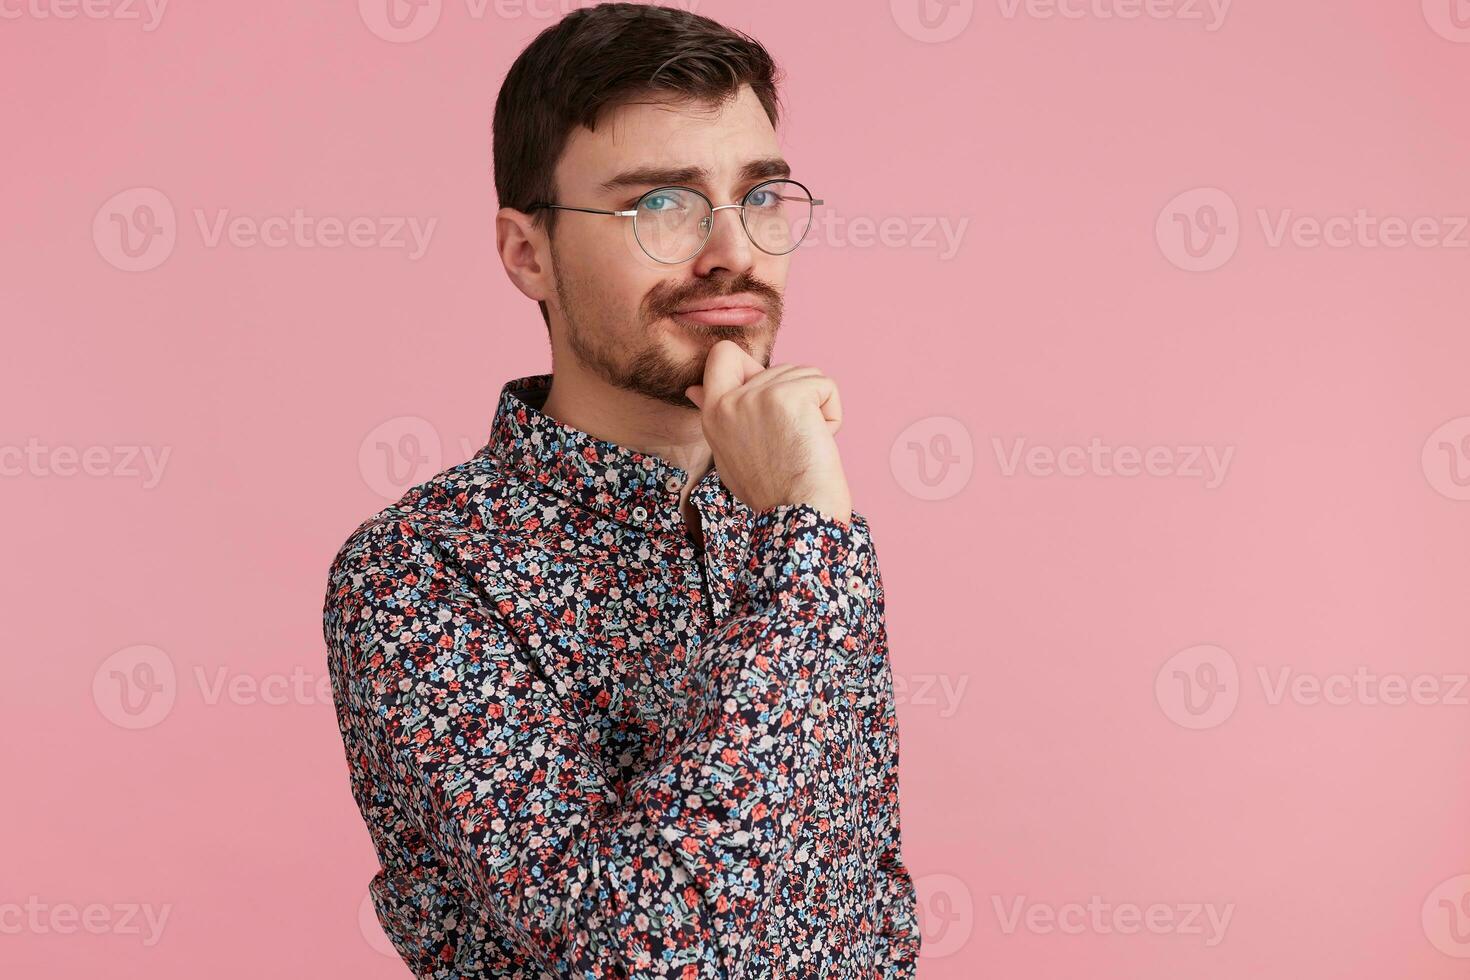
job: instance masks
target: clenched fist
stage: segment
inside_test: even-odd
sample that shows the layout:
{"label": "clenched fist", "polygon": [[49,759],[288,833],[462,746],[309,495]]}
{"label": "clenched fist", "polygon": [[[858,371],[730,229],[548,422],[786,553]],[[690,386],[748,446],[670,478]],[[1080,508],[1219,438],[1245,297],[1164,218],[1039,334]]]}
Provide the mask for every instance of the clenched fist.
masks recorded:
{"label": "clenched fist", "polygon": [[712,347],[705,363],[703,384],[689,387],[685,394],[700,408],[703,432],[710,445],[720,478],[735,496],[757,513],[784,504],[809,504],[827,516],[845,524],[852,522],[850,493],[834,436],[843,420],[837,384],[814,367],[794,365],[763,366],[733,341],[721,340]]}

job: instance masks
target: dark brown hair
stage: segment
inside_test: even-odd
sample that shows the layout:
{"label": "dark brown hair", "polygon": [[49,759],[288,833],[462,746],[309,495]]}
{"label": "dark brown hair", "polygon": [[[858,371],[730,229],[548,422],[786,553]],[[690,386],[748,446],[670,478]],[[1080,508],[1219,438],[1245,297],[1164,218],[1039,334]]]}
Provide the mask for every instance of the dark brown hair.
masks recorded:
{"label": "dark brown hair", "polygon": [[[553,172],[576,125],[594,130],[601,113],[644,96],[671,103],[687,101],[717,103],[735,97],[742,85],[750,84],[774,126],[778,125],[780,71],[765,48],[750,36],[683,9],[621,1],[576,10],[539,34],[522,52],[505,77],[496,102],[493,124],[493,167],[499,206],[525,210],[535,203],[557,203]],[[543,208],[532,212],[533,222],[544,223],[549,235],[555,226],[557,211]],[[543,301],[541,311],[549,326],[549,314]]]}

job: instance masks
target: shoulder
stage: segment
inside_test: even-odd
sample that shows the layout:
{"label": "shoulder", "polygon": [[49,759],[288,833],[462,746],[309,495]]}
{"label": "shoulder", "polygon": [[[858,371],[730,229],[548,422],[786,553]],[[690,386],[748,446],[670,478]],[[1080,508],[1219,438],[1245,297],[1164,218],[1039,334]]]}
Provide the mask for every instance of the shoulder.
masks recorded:
{"label": "shoulder", "polygon": [[469,539],[492,539],[507,532],[494,518],[494,500],[505,490],[504,464],[486,448],[470,459],[443,471],[406,491],[400,498],[363,521],[349,534],[332,560],[329,572],[329,587],[333,591],[352,584],[351,578],[373,570],[407,572],[428,566],[437,568]]}

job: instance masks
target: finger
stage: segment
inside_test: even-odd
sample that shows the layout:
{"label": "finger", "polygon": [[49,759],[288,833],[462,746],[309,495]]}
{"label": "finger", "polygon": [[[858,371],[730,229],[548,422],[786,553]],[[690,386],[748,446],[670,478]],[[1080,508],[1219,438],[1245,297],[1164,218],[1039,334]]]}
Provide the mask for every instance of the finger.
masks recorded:
{"label": "finger", "polygon": [[685,389],[685,395],[699,409],[703,409],[704,385],[693,385]]}
{"label": "finger", "polygon": [[841,423],[843,416],[840,395],[835,381],[823,374],[815,377],[802,377],[779,381],[775,383],[784,386],[788,385],[803,390],[821,410],[825,419],[829,422]]}
{"label": "finger", "polygon": [[810,366],[794,364],[781,364],[766,369],[746,384],[746,388],[751,389],[768,386],[778,381],[786,381],[801,378],[822,376],[820,369]]}
{"label": "finger", "polygon": [[730,391],[742,385],[762,370],[758,361],[748,355],[744,349],[732,341],[722,339],[710,348],[704,367],[703,388],[706,403],[713,404]]}

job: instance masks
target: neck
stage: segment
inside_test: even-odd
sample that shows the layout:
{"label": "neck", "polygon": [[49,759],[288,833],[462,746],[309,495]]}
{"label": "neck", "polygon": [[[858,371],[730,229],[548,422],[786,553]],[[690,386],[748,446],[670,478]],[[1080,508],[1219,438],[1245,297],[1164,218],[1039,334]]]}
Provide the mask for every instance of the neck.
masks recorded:
{"label": "neck", "polygon": [[555,420],[600,439],[655,456],[686,471],[688,478],[681,494],[681,504],[687,499],[691,489],[709,470],[712,464],[712,453],[705,439],[698,410],[671,405],[615,386],[587,370],[571,356],[554,360],[552,385],[541,411]]}

